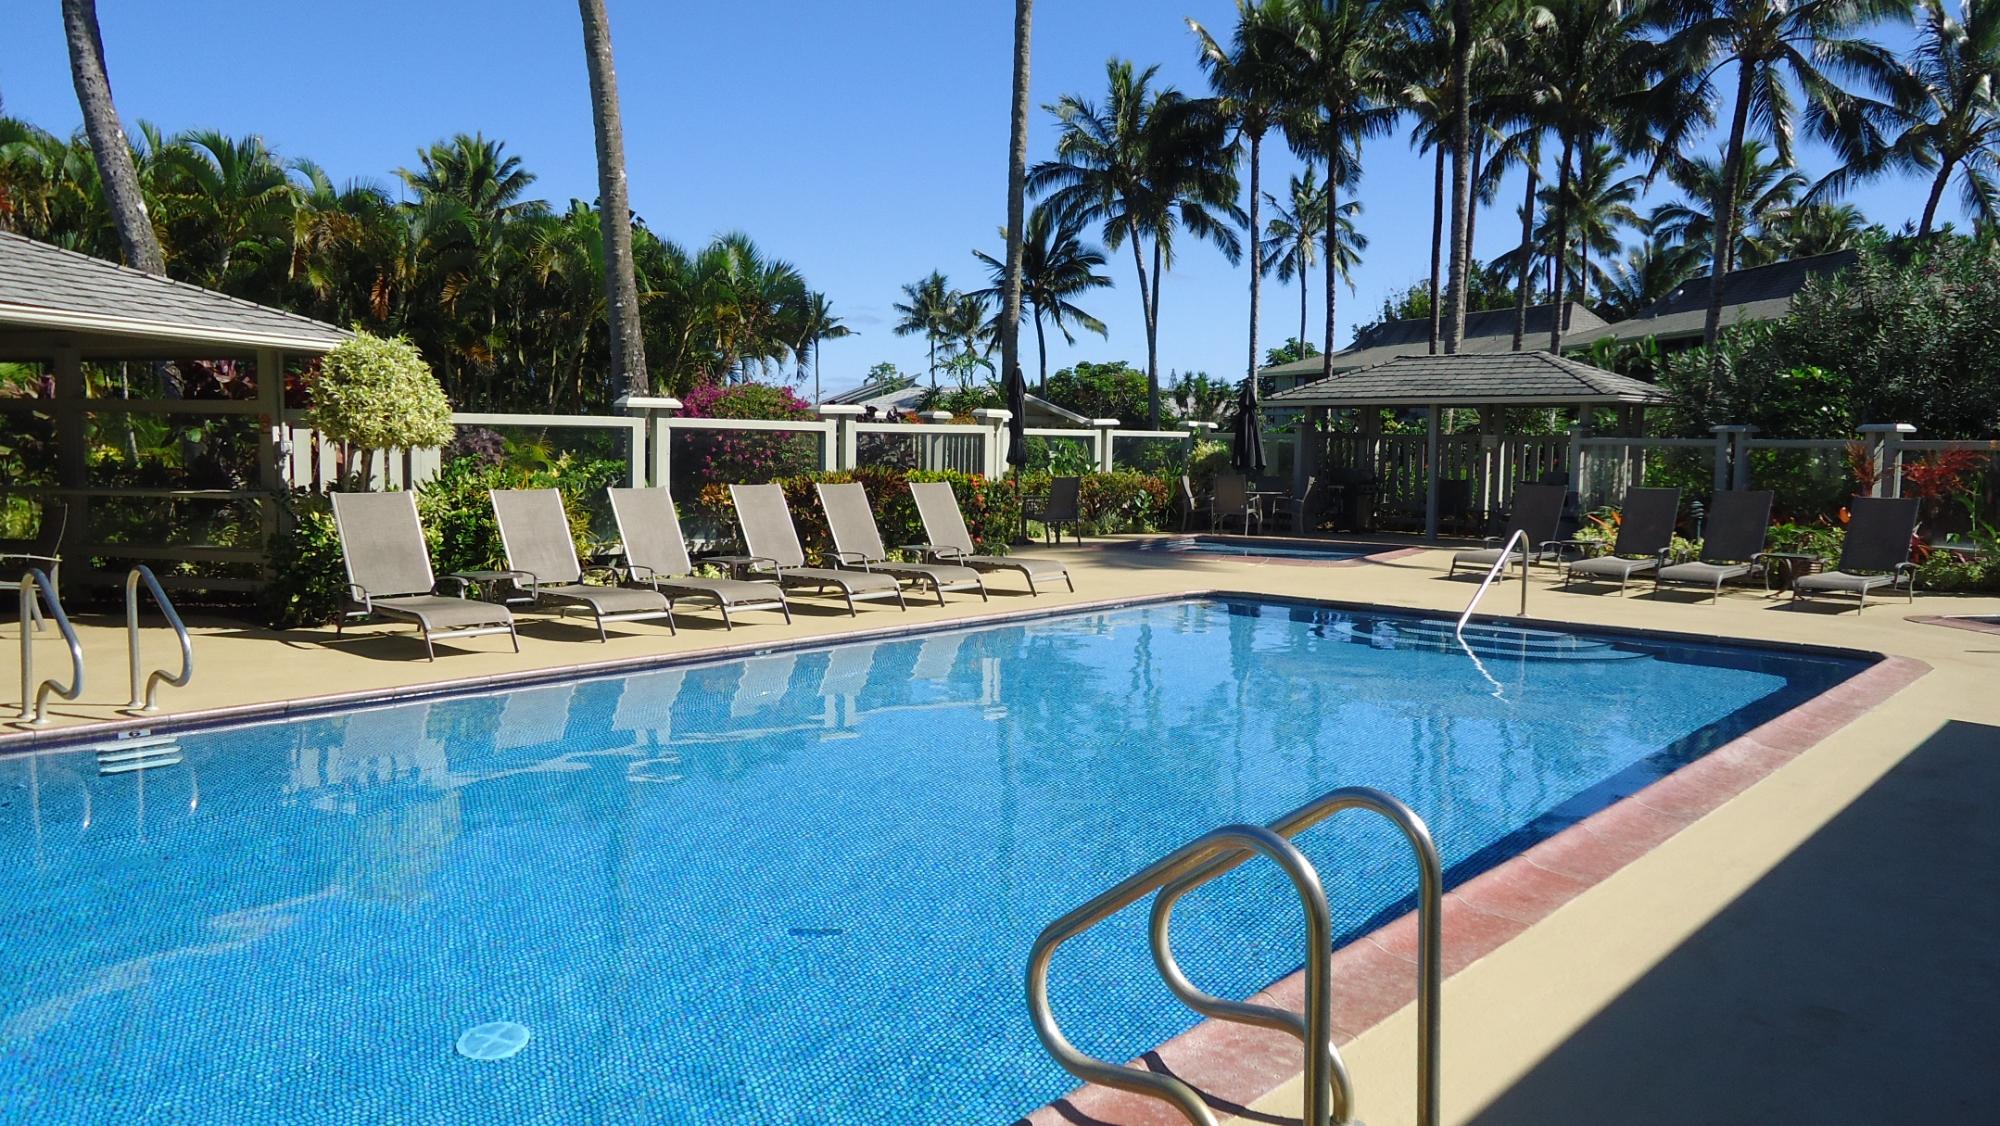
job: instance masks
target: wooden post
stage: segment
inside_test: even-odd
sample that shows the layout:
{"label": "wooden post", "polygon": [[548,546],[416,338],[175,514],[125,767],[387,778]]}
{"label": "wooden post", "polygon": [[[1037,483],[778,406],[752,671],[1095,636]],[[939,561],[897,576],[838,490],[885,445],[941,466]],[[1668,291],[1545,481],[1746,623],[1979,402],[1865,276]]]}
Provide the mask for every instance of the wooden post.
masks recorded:
{"label": "wooden post", "polygon": [[82,491],[88,487],[88,466],[85,413],[86,388],[80,351],[72,346],[55,349],[52,359],[52,375],[54,383],[59,484],[63,490],[70,530],[65,533],[65,551],[76,559],[71,573],[81,580],[90,579],[90,554],[85,548],[97,542],[88,498]]}
{"label": "wooden post", "polygon": [[1440,483],[1439,479],[1440,427],[1440,408],[1434,404],[1426,408],[1426,496],[1425,537],[1428,542],[1434,543],[1438,540]]}

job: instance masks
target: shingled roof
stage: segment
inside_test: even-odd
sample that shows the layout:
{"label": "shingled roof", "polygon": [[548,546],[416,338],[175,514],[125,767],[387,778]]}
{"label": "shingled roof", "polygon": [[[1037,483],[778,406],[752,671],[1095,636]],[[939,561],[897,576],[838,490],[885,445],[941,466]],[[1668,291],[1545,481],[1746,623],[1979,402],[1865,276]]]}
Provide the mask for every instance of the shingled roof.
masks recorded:
{"label": "shingled roof", "polygon": [[350,335],[336,326],[192,285],[163,278],[9,233],[0,233],[0,340],[23,332],[64,334],[81,338],[86,345],[154,346],[168,349],[211,348],[230,352],[266,348],[311,354],[324,353]]}
{"label": "shingled roof", "polygon": [[[1858,251],[1844,250],[1735,271],[1724,276],[1722,325],[1780,318],[1788,313],[1794,297],[1812,277],[1848,269],[1858,261]],[[1564,341],[1565,348],[1584,348],[1601,338],[1628,341],[1651,337],[1662,341],[1701,337],[1704,333],[1711,274],[1705,274],[1684,283],[1628,320],[1574,333]]]}
{"label": "shingled roof", "polygon": [[[1382,322],[1360,329],[1353,344],[1333,354],[1334,372],[1362,369],[1402,356],[1430,354],[1428,318],[1409,318]],[[1468,313],[1459,353],[1512,351],[1517,312],[1511,307]],[[1582,304],[1566,303],[1565,334],[1594,332],[1605,327],[1607,323]],[[1548,340],[1555,305],[1545,303],[1527,308],[1526,339],[1531,342]],[[1260,376],[1318,375],[1326,368],[1322,357],[1315,356],[1261,369]]]}
{"label": "shingled roof", "polygon": [[1268,396],[1265,401],[1272,407],[1409,406],[1485,406],[1649,405],[1666,402],[1668,396],[1653,385],[1544,351],[1400,357],[1363,369],[1345,372]]}

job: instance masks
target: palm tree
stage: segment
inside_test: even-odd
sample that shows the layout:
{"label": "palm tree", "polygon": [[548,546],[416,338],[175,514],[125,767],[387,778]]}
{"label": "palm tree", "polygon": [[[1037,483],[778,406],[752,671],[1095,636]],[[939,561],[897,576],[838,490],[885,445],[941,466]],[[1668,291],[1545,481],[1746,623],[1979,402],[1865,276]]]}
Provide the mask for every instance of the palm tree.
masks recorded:
{"label": "palm tree", "polygon": [[[1014,46],[1010,100],[1010,132],[1004,262],[1001,281],[999,334],[1002,353],[1003,376],[1010,396],[1021,377],[1019,362],[1019,327],[1024,285],[1025,208],[1029,112],[1029,88],[1031,60],[1032,0],[1015,0]],[[1041,326],[1037,315],[1038,340]]]}
{"label": "palm tree", "polygon": [[[1393,126],[1397,108],[1383,97],[1385,80],[1374,58],[1381,10],[1372,0],[1328,4],[1315,0],[1269,0],[1271,20],[1287,30],[1283,40],[1291,45],[1283,64],[1295,83],[1289,90],[1282,130],[1295,153],[1308,161],[1317,161],[1325,168],[1330,221],[1322,232],[1324,257],[1331,277],[1340,269],[1341,248],[1334,244],[1340,233],[1338,190],[1356,185],[1361,177],[1360,147],[1365,139],[1386,135]],[[1324,355],[1330,375],[1336,319],[1336,285],[1325,285]]]}
{"label": "palm tree", "polygon": [[955,303],[955,293],[942,272],[934,271],[927,277],[903,286],[904,300],[891,307],[903,317],[892,329],[897,336],[923,335],[927,341],[932,389],[938,388],[938,343],[948,337],[948,330]]}
{"label": "palm tree", "polygon": [[1227,49],[1193,19],[1185,21],[1199,42],[1199,63],[1206,72],[1222,113],[1230,120],[1239,136],[1248,140],[1248,218],[1250,265],[1249,338],[1247,376],[1255,380],[1259,350],[1261,281],[1265,271],[1261,259],[1259,208],[1261,201],[1261,148],[1264,137],[1279,120],[1289,79],[1280,68],[1282,45],[1278,40],[1285,30],[1265,17],[1264,11],[1251,0],[1237,0],[1237,23]]}
{"label": "palm tree", "polygon": [[[1765,148],[1756,138],[1745,141],[1734,186],[1735,205],[1722,209],[1731,232],[1730,263],[1756,267],[1780,259],[1776,240],[1808,188],[1808,180],[1802,173],[1765,159]],[[1677,162],[1670,173],[1687,198],[1656,207],[1651,217],[1655,230],[1669,242],[1688,247],[1712,247],[1720,227],[1716,221],[1716,201],[1723,199],[1726,153],[1714,158],[1692,158]]]}
{"label": "palm tree", "polygon": [[1919,238],[1931,234],[1939,204],[1955,174],[1965,210],[1986,225],[2000,217],[2000,185],[1995,178],[2000,166],[2000,5],[1981,0],[1961,0],[1961,19],[1953,19],[1941,0],[1918,0],[1922,14],[1917,46],[1911,53],[1909,79],[1899,83],[1889,120],[1898,133],[1882,147],[1842,166],[1815,186],[1814,193],[1838,194],[1854,182],[1888,170],[1928,174],[1930,185],[1918,229]]}
{"label": "palm tree", "polygon": [[812,291],[807,297],[799,319],[799,333],[792,348],[799,365],[799,380],[803,382],[805,358],[810,353],[813,365],[814,405],[819,405],[821,398],[819,359],[820,345],[824,339],[839,339],[858,334],[833,313],[827,294]]}
{"label": "palm tree", "polygon": [[[1022,241],[1022,297],[1028,305],[1035,328],[1038,353],[1038,392],[1047,393],[1047,364],[1044,319],[1052,320],[1068,345],[1076,341],[1069,327],[1071,323],[1102,336],[1109,336],[1105,324],[1072,301],[1093,289],[1112,286],[1110,276],[1097,272],[1108,263],[1104,250],[1083,243],[1080,226],[1073,220],[1057,220],[1050,208],[1039,206],[1029,213],[1027,230]],[[989,267],[994,279],[994,289],[976,291],[986,298],[996,297],[1005,282],[1005,262],[975,249],[974,255]]]}
{"label": "palm tree", "polygon": [[275,248],[283,231],[290,226],[295,205],[293,188],[283,167],[258,136],[235,139],[212,129],[181,134],[156,157],[168,169],[178,213],[163,216],[170,226],[189,228],[175,240],[181,259],[176,271],[200,284],[217,289],[231,288],[231,268],[241,254],[257,257]]}
{"label": "palm tree", "polygon": [[1699,264],[1678,248],[1648,231],[1648,237],[1639,245],[1628,250],[1621,261],[1614,262],[1606,273],[1600,291],[1603,310],[1610,318],[1620,320],[1632,317],[1666,296],[1699,272]]}
{"label": "palm tree", "polygon": [[[1911,0],[1796,0],[1787,4],[1761,0],[1657,0],[1649,17],[1668,34],[1663,48],[1693,80],[1691,89],[1705,103],[1716,99],[1716,74],[1733,64],[1736,78],[1717,200],[1735,200],[1751,125],[1774,142],[1778,164],[1793,164],[1792,140],[1800,114],[1793,99],[1793,84],[1805,94],[1803,122],[1808,132],[1827,142],[1844,162],[1854,162],[1883,145],[1874,121],[1882,107],[1840,86],[1835,78],[1848,77],[1890,92],[1897,88],[1900,67],[1891,49],[1854,33],[1879,19],[1907,15]],[[1734,268],[1736,239],[1732,209],[1717,206],[1704,343],[1713,343],[1719,331],[1726,275]]]}
{"label": "palm tree", "polygon": [[632,213],[629,201],[620,109],[608,16],[603,0],[579,0],[589,76],[599,185],[599,217],[606,254],[604,285],[607,294],[612,382],[630,396],[646,396],[652,391],[647,369],[633,249]]}
{"label": "palm tree", "polygon": [[1240,242],[1227,224],[1245,221],[1236,203],[1237,182],[1226,138],[1227,122],[1211,101],[1186,98],[1173,89],[1152,90],[1157,66],[1138,72],[1128,60],[1107,62],[1108,94],[1103,106],[1077,95],[1066,95],[1048,108],[1060,124],[1054,159],[1037,164],[1029,174],[1029,190],[1042,194],[1059,219],[1101,223],[1105,242],[1112,251],[1129,244],[1133,252],[1147,337],[1149,425],[1159,426],[1158,323],[1164,273],[1172,266],[1174,235],[1180,229],[1216,244],[1232,263],[1240,257]]}
{"label": "palm tree", "polygon": [[150,217],[132,157],[132,149],[118,117],[109,83],[94,0],[62,0],[61,5],[73,82],[102,184],[103,194],[117,230],[124,259],[129,266],[150,274],[165,275],[165,257]]}
{"label": "palm tree", "polygon": [[1264,199],[1276,212],[1264,231],[1261,249],[1267,269],[1274,270],[1280,282],[1288,282],[1297,277],[1300,288],[1300,319],[1297,340],[1303,343],[1307,338],[1309,272],[1318,260],[1318,245],[1326,227],[1328,192],[1317,183],[1315,169],[1309,165],[1302,175],[1291,176],[1289,184],[1289,203],[1284,204],[1267,194]]}
{"label": "palm tree", "polygon": [[1545,223],[1538,236],[1551,255],[1561,260],[1574,281],[1579,300],[1587,301],[1593,280],[1601,289],[1605,279],[1601,266],[1594,275],[1590,257],[1593,250],[1602,256],[1614,255],[1622,249],[1621,228],[1639,225],[1641,220],[1633,205],[1643,189],[1642,176],[1620,176],[1627,162],[1607,144],[1597,143],[1580,152],[1577,173],[1568,186],[1568,198],[1558,201],[1553,190],[1544,189],[1542,200],[1546,214],[1562,211],[1567,217],[1568,245],[1557,247],[1553,225]]}

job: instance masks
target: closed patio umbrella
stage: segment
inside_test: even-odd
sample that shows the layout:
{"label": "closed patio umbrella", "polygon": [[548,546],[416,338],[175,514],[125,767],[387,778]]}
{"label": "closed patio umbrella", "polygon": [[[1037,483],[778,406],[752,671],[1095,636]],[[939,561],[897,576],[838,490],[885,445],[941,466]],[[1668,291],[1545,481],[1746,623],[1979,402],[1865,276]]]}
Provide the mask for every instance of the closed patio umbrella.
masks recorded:
{"label": "closed patio umbrella", "polygon": [[1234,426],[1233,465],[1247,477],[1254,478],[1266,470],[1267,462],[1262,437],[1259,405],[1255,379],[1251,377],[1244,380],[1240,389]]}
{"label": "closed patio umbrella", "polygon": [[1007,426],[1009,440],[1006,460],[1011,467],[1014,479],[1017,508],[1021,509],[1020,525],[1017,531],[1016,544],[1027,543],[1026,510],[1021,491],[1021,473],[1028,461],[1025,430],[1026,396],[1024,375],[1017,365],[1009,368],[1003,376],[1006,406],[1010,413]]}

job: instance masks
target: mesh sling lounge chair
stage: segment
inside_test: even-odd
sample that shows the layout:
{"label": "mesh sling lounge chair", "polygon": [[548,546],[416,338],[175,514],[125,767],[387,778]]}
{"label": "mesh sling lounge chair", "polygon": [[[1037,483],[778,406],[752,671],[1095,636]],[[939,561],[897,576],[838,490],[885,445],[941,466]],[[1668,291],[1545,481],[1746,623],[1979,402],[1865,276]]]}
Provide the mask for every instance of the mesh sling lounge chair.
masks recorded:
{"label": "mesh sling lounge chair", "polygon": [[1065,566],[1053,560],[1016,556],[995,556],[978,554],[951,486],[943,482],[913,483],[909,486],[929,543],[918,548],[934,558],[983,571],[1009,570],[1020,573],[1028,583],[1031,594],[1038,596],[1038,580],[1061,578],[1073,593],[1074,584]]}
{"label": "mesh sling lounge chair", "polygon": [[949,562],[903,563],[889,561],[863,485],[856,483],[819,483],[816,487],[835,547],[833,556],[838,566],[928,584],[942,606],[946,590],[976,589],[983,600],[990,600],[979,572],[969,567]]}
{"label": "mesh sling lounge chair", "polygon": [[1711,606],[1719,601],[1720,588],[1725,582],[1746,576],[1759,569],[1763,559],[1774,495],[1771,491],[1726,491],[1715,494],[1710,505],[1699,559],[1663,567],[1655,573],[1655,591],[1668,584],[1711,588]]}
{"label": "mesh sling lounge chair", "polygon": [[791,615],[781,587],[773,583],[692,577],[693,567],[673,502],[665,488],[610,488],[608,494],[624,547],[628,582],[665,593],[671,602],[688,597],[713,598],[728,629],[733,629],[731,610],[779,610],[789,624]]}
{"label": "mesh sling lounge chair", "polygon": [[1864,609],[1870,590],[1907,584],[1909,598],[1913,603],[1916,566],[1909,557],[1919,517],[1918,498],[1854,497],[1849,502],[1850,517],[1837,569],[1799,577],[1793,584],[1794,600],[1813,594],[1854,594],[1858,597],[1857,611]]}
{"label": "mesh sling lounge chair", "polygon": [[1451,575],[1462,567],[1484,572],[1500,561],[1504,544],[1516,532],[1526,532],[1526,542],[1522,551],[1531,562],[1538,562],[1556,553],[1554,544],[1562,518],[1566,489],[1563,485],[1522,483],[1516,487],[1511,518],[1502,537],[1486,537],[1487,548],[1455,553],[1449,569]]}
{"label": "mesh sling lounge chair", "polygon": [[446,580],[457,584],[460,597],[439,596],[412,492],[366,493],[334,492],[331,501],[348,579],[351,609],[345,609],[336,620],[336,632],[340,634],[348,617],[378,615],[414,621],[421,631],[429,659],[435,660],[434,639],[506,633],[520,652],[512,613],[504,606],[462,597],[468,585],[463,579]]}
{"label": "mesh sling lounge chair", "polygon": [[1589,582],[1617,582],[1622,597],[1633,575],[1662,568],[1671,549],[1681,493],[1679,488],[1641,488],[1627,490],[1615,540],[1608,554],[1571,562],[1564,572],[1564,588],[1579,579]]}
{"label": "mesh sling lounge chair", "polygon": [[851,615],[857,615],[856,599],[893,599],[905,610],[901,584],[889,575],[860,571],[807,566],[805,555],[781,488],[773,484],[757,485],[733,485],[729,487],[751,573],[767,575],[785,587],[813,587],[822,593],[830,588],[841,591]]}
{"label": "mesh sling lounge chair", "polygon": [[664,619],[675,634],[669,599],[656,590],[586,584],[559,491],[551,489],[489,491],[509,569],[527,579],[526,593],[537,602],[555,603],[564,617],[572,607],[581,607],[592,614],[601,642],[607,641],[605,623]]}

